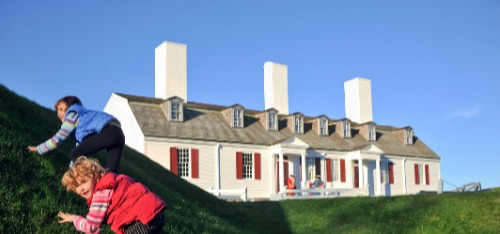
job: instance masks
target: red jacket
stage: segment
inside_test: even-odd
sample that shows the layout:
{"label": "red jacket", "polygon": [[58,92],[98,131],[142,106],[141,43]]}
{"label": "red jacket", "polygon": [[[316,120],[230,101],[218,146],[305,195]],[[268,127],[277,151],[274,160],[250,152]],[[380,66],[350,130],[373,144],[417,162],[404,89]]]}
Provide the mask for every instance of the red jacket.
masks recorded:
{"label": "red jacket", "polygon": [[[118,175],[109,171],[97,182],[94,191],[105,189],[113,189],[113,194],[106,214],[107,223],[114,232],[119,233],[123,233],[124,226],[130,224],[135,221],[139,221],[145,224],[149,223],[155,216],[166,208],[166,205],[160,197],[146,188],[143,184],[134,181],[131,177],[124,175]],[[92,196],[86,201],[89,206],[92,200]]]}

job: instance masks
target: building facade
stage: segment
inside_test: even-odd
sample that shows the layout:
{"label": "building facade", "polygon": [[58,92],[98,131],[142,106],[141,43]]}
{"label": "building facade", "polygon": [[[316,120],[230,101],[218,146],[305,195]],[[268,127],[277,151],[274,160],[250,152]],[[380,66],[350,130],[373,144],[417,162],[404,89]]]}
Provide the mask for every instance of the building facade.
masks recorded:
{"label": "building facade", "polygon": [[307,188],[317,175],[324,181],[326,188],[365,189],[366,195],[385,196],[413,194],[423,191],[438,191],[440,187],[440,157],[415,135],[409,126],[400,128],[378,125],[372,120],[371,97],[371,81],[363,78],[355,78],[344,83],[346,99],[346,118],[334,120],[324,115],[313,117],[297,112],[288,114],[288,73],[286,65],[269,62],[264,63],[264,82],[265,110],[250,110],[237,103],[231,106],[224,106],[192,102],[187,101],[187,82],[186,45],[166,41],[155,49],[155,98],[116,93],[112,94],[104,110],[120,119],[126,138],[126,144],[191,183],[203,189],[240,189],[246,186],[249,199],[267,199],[285,190],[287,177],[295,175],[297,189]]}

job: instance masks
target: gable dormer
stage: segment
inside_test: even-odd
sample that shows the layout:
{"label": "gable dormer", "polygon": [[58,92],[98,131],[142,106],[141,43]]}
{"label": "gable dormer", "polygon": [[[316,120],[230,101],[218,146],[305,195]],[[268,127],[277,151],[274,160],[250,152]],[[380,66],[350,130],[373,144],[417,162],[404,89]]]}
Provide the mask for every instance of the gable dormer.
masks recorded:
{"label": "gable dormer", "polygon": [[163,102],[161,103],[161,107],[163,112],[167,118],[168,121],[177,122],[183,122],[183,115],[184,117],[183,110],[183,104],[184,100],[183,99],[176,96],[167,99]]}
{"label": "gable dormer", "polygon": [[351,121],[348,119],[346,118],[335,122],[335,133],[338,134],[343,138],[351,138]]}
{"label": "gable dormer", "polygon": [[302,113],[298,112],[291,114],[287,117],[287,127],[294,133],[304,133],[304,116]]}
{"label": "gable dormer", "polygon": [[270,108],[259,114],[258,115],[259,122],[264,126],[267,131],[277,131],[278,129],[278,111],[274,108]]}
{"label": "gable dormer", "polygon": [[236,104],[222,111],[224,117],[227,122],[231,127],[236,128],[243,128],[244,126],[244,108],[241,104]]}
{"label": "gable dormer", "polygon": [[329,129],[328,131],[329,123],[329,119],[325,115],[321,115],[313,119],[312,123],[312,127],[315,132],[320,136],[328,136],[329,134]]}
{"label": "gable dormer", "polygon": [[359,127],[359,133],[367,140],[371,142],[376,141],[376,124],[373,122],[367,122],[369,123],[365,123],[360,126]]}
{"label": "gable dormer", "polygon": [[412,127],[408,126],[394,131],[395,136],[400,140],[406,145],[413,145],[413,139],[414,133]]}

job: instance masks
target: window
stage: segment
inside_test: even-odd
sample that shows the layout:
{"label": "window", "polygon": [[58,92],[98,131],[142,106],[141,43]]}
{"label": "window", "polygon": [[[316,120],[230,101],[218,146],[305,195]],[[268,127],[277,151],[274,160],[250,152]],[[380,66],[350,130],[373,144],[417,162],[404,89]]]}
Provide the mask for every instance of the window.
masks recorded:
{"label": "window", "polygon": [[269,112],[268,115],[268,129],[271,130],[277,130],[277,115],[278,114]]}
{"label": "window", "polygon": [[381,178],[381,183],[387,183],[388,181],[388,172],[387,167],[388,169],[388,164],[385,162],[380,162]]}
{"label": "window", "polygon": [[319,122],[319,134],[322,135],[328,135],[328,123],[327,119],[323,118],[321,118]]}
{"label": "window", "polygon": [[339,180],[339,174],[340,168],[339,159],[334,159],[333,162],[333,180],[334,182],[338,182]]}
{"label": "window", "polygon": [[180,103],[178,102],[171,102],[171,112],[170,110],[171,116],[170,114],[171,120],[181,120],[180,116],[181,114],[180,107]]}
{"label": "window", "polygon": [[236,152],[236,178],[239,179],[251,179],[260,180],[261,178],[261,158],[260,153],[250,153]]}
{"label": "window", "polygon": [[409,145],[413,144],[413,132],[412,130],[408,128],[408,129],[405,130],[405,142],[408,146]]}
{"label": "window", "polygon": [[233,127],[243,127],[243,110],[236,108],[234,108],[233,111]]}
{"label": "window", "polygon": [[376,139],[376,135],[375,126],[373,124],[369,124],[368,127],[368,135],[369,141],[375,141]]}
{"label": "window", "polygon": [[297,133],[302,133],[303,121],[303,117],[297,115],[295,116],[294,117],[294,132]]}
{"label": "window", "polygon": [[181,177],[189,177],[189,149],[178,149],[178,175]]}
{"label": "window", "polygon": [[[425,184],[429,185],[429,169],[428,165],[425,165],[425,167],[424,166],[423,164],[415,164],[415,184],[423,184],[425,178]],[[424,169],[424,167],[425,168],[425,172]]]}
{"label": "window", "polygon": [[348,138],[349,138],[351,134],[350,133],[350,122],[346,120],[344,121],[343,122],[343,137]]}
{"label": "window", "polygon": [[315,169],[315,158],[306,158],[306,180],[307,180],[311,181],[315,179],[316,172]]}
{"label": "window", "polygon": [[175,147],[170,147],[170,171],[178,176],[186,178],[190,176],[192,178],[199,178],[199,153],[198,149],[193,148],[189,149],[179,149]]}
{"label": "window", "polygon": [[253,164],[252,161],[252,154],[247,153],[243,153],[242,173],[243,171],[242,177],[245,179],[252,179]]}

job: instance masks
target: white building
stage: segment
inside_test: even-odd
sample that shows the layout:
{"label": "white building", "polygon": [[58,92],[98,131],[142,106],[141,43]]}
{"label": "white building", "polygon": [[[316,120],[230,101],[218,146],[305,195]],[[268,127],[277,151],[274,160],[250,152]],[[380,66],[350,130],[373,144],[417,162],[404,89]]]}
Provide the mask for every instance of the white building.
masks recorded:
{"label": "white building", "polygon": [[420,191],[437,191],[440,186],[440,157],[420,139],[414,135],[411,127],[380,126],[374,123],[372,117],[371,88],[370,80],[358,77],[345,82],[346,119],[333,120],[323,115],[312,118],[299,112],[288,114],[288,69],[286,65],[269,62],[264,63],[264,74],[265,110],[250,110],[239,104],[224,106],[191,102],[187,101],[187,66],[186,45],[166,41],[155,49],[155,97],[144,97],[125,94],[113,93],[104,110],[120,119],[126,138],[126,144],[193,184],[205,189],[240,189],[247,186],[249,199],[268,199],[283,190],[289,175],[295,175],[297,188],[306,188],[316,175],[320,175],[327,188],[356,188],[368,190],[367,195],[384,196],[414,194]]}

